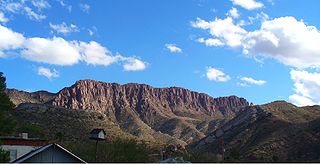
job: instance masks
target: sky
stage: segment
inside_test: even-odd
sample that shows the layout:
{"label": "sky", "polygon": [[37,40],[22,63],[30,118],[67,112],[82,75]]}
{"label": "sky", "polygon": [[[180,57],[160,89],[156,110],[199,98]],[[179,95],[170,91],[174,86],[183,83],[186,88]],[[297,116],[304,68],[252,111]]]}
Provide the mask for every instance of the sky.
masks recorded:
{"label": "sky", "polygon": [[277,100],[284,100],[295,104],[299,106],[320,104],[320,9],[320,1],[316,0],[160,0],[110,0],[106,1],[64,0],[0,0],[0,71],[4,73],[7,78],[7,87],[28,91],[46,90],[52,92],[57,92],[64,87],[70,86],[78,80],[87,79],[124,84],[129,83],[142,83],[157,87],[167,87],[174,86],[186,88],[194,91],[206,93],[214,97],[236,95],[242,97],[255,104],[262,104]]}

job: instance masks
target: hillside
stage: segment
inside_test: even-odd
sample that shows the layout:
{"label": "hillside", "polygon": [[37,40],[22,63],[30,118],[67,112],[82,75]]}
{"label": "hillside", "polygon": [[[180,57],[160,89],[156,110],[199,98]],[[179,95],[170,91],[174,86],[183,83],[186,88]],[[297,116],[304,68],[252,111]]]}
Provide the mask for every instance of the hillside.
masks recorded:
{"label": "hillside", "polygon": [[248,107],[242,111],[233,119],[206,137],[196,143],[192,144],[191,148],[204,152],[212,152],[216,154],[221,154],[222,147],[225,151],[225,158],[234,161],[307,161],[319,160],[320,152],[320,132],[320,106],[298,107],[283,101],[278,101],[267,104]]}

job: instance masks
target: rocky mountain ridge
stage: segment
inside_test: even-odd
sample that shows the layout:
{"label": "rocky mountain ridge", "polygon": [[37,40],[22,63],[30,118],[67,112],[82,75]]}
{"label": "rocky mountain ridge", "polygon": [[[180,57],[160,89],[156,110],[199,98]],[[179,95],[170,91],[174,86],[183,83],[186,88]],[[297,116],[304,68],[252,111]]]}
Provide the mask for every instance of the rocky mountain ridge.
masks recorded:
{"label": "rocky mountain ridge", "polygon": [[228,120],[234,117],[238,111],[249,105],[245,99],[234,96],[215,98],[203,93],[199,93],[178,87],[162,88],[154,88],[148,85],[132,83],[122,85],[114,83],[107,83],[90,80],[79,80],[74,85],[65,88],[54,94],[46,92],[38,92],[30,93],[12,90],[8,90],[7,93],[16,104],[23,103],[32,103],[61,108],[74,110],[95,111],[103,114],[109,120],[118,125],[123,132],[130,134],[139,138],[154,138],[158,135],[167,135],[176,139],[184,143],[190,143],[200,139]]}

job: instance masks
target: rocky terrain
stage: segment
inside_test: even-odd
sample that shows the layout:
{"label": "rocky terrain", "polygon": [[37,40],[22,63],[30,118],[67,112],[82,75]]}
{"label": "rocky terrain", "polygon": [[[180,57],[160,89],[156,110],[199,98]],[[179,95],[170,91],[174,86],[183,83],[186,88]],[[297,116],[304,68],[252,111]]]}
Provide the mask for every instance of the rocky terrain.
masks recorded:
{"label": "rocky terrain", "polygon": [[[24,118],[22,120],[47,127],[55,126],[54,122],[66,124],[64,120],[69,120],[69,122],[77,122],[82,121],[92,125],[82,132],[86,132],[95,127],[100,127],[105,128],[108,132],[107,123],[111,124],[118,129],[117,133],[129,134],[123,136],[132,136],[143,140],[152,141],[156,140],[160,142],[170,143],[171,142],[185,145],[199,140],[236,115],[237,112],[249,105],[245,99],[234,96],[226,97],[214,98],[206,94],[194,92],[186,89],[176,87],[164,88],[154,88],[148,85],[131,83],[123,85],[112,83],[107,83],[90,80],[79,80],[74,85],[65,88],[55,94],[41,91],[30,93],[22,91],[12,90],[7,90],[8,94],[14,103],[18,106],[15,115]],[[76,111],[83,112],[88,112],[97,117],[78,116]],[[64,111],[65,115],[57,113]],[[61,129],[74,128],[72,126]]]}
{"label": "rocky terrain", "polygon": [[25,91],[21,91],[14,89],[8,89],[4,92],[9,96],[11,100],[16,106],[22,103],[34,103],[41,104],[49,101],[53,98],[55,94],[46,91],[42,91],[32,92],[30,93]]}
{"label": "rocky terrain", "polygon": [[283,101],[278,101],[268,104],[248,107],[244,110],[238,113],[236,117],[213,132],[206,137],[191,145],[194,149],[205,152],[213,152],[216,154],[222,154],[222,150],[225,149],[225,157],[228,157],[242,161],[298,161],[314,161],[315,159],[319,159],[320,153],[320,106],[298,107]]}

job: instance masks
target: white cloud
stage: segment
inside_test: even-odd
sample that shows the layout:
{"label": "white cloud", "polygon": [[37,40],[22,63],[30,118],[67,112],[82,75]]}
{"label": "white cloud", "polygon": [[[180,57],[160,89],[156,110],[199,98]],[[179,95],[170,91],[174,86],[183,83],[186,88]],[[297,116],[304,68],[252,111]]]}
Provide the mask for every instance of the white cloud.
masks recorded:
{"label": "white cloud", "polygon": [[24,10],[26,14],[29,18],[29,19],[37,21],[42,21],[40,20],[46,19],[46,16],[41,14],[39,14],[35,12],[29,7],[25,6],[27,7],[24,7]]}
{"label": "white cloud", "polygon": [[256,0],[231,0],[234,5],[237,5],[242,7],[248,10],[252,10],[256,9],[261,8],[264,6],[263,3],[255,1]]}
{"label": "white cloud", "polygon": [[250,16],[248,17],[249,21],[249,24],[253,24],[255,20],[256,21],[257,20],[261,22],[265,22],[265,21],[269,20],[269,15],[263,12],[259,12],[261,13],[257,13],[256,16],[252,17],[254,16]]}
{"label": "white cloud", "polygon": [[102,65],[107,66],[111,64],[119,62],[123,64],[124,70],[129,71],[138,71],[143,70],[147,67],[147,63],[140,60],[134,57],[127,57],[120,55],[114,55],[105,47],[96,42],[92,41],[88,42],[76,41],[68,41],[60,37],[46,38],[34,37],[30,38],[26,38],[21,34],[13,31],[4,26],[0,25],[0,57],[5,57],[4,51],[17,51],[24,58],[31,61],[64,66],[65,65],[73,65],[79,63],[81,61],[91,65]]}
{"label": "white cloud", "polygon": [[199,28],[205,30],[209,30],[210,34],[215,37],[222,41],[224,43],[231,47],[236,47],[241,45],[241,41],[243,37],[247,32],[247,31],[242,28],[238,25],[234,25],[233,20],[230,16],[225,19],[220,19],[216,18],[215,20],[211,21],[206,21],[199,18],[198,17],[196,22],[192,22],[192,26],[196,28]]}
{"label": "white cloud", "polygon": [[4,13],[2,12],[0,12],[0,23],[5,23],[9,21],[9,19],[5,17]]}
{"label": "white cloud", "polygon": [[59,37],[55,37],[51,39],[44,38],[40,38],[35,37],[35,38],[28,38],[24,46],[24,50],[21,53],[23,57],[29,60],[39,62],[58,65],[72,65],[78,63],[80,56],[79,51],[76,47],[73,42],[69,42]]}
{"label": "white cloud", "polygon": [[80,9],[84,12],[89,13],[90,7],[88,4],[84,4],[80,3],[79,5]]}
{"label": "white cloud", "polygon": [[79,30],[79,29],[76,25],[72,24],[68,25],[64,22],[60,23],[62,24],[55,24],[49,23],[50,28],[54,30],[58,33],[67,34],[73,32],[78,32]]}
{"label": "white cloud", "polygon": [[291,78],[294,82],[294,89],[295,93],[288,98],[294,103],[299,106],[311,105],[318,104],[320,103],[320,73],[311,73],[306,71],[300,70],[291,70],[290,72]]}
{"label": "white cloud", "polygon": [[138,71],[146,69],[147,65],[148,64],[138,59],[134,58],[129,57],[131,58],[126,58],[124,59],[125,63],[123,66],[124,70],[127,71]]}
{"label": "white cloud", "polygon": [[182,51],[182,49],[178,47],[174,44],[165,44],[165,46],[170,52],[177,53],[181,53]]}
{"label": "white cloud", "polygon": [[82,42],[80,42],[79,48],[80,46],[80,51],[82,54],[82,58],[80,58],[88,64],[95,65],[104,65],[106,66],[114,63],[120,61],[121,57],[122,56],[113,56],[111,52],[104,47],[99,44],[99,43],[92,41],[88,43]]}
{"label": "white cloud", "polygon": [[[320,67],[320,31],[314,26],[308,26],[303,21],[299,21],[292,17],[282,17],[271,20],[266,20],[270,18],[265,13],[259,13],[261,14],[256,16],[265,21],[261,25],[260,29],[248,32],[239,25],[235,25],[232,18],[228,17],[224,19],[216,19],[213,21],[207,21],[197,18],[197,21],[192,23],[192,27],[208,30],[211,35],[216,39],[214,43],[217,43],[219,40],[226,45],[233,47],[242,47],[244,55],[253,57],[258,56],[262,56],[272,58],[286,65],[299,68]],[[208,44],[203,38],[197,41]]]}
{"label": "white cloud", "polygon": [[90,36],[96,35],[95,34],[98,30],[96,26],[92,26],[92,27],[87,29]]}
{"label": "white cloud", "polygon": [[267,82],[263,80],[257,80],[250,77],[241,77],[240,80],[243,81],[242,84],[248,84],[246,85],[251,84],[260,86],[265,84]]}
{"label": "white cloud", "polygon": [[31,2],[33,6],[39,9],[40,10],[48,8],[52,7],[51,6],[47,1],[43,0],[32,0]]}
{"label": "white cloud", "polygon": [[297,106],[302,106],[315,105],[316,103],[312,101],[312,100],[308,98],[297,94],[292,94],[294,95],[290,95],[289,98],[290,101]]}
{"label": "white cloud", "polygon": [[244,37],[243,42],[243,50],[244,54],[251,55],[263,55],[267,57],[273,58],[277,60],[286,65],[300,68],[315,67],[320,67],[320,33],[316,27],[312,26],[308,26],[302,21],[298,21],[293,17],[282,17],[263,22],[260,29],[249,33]]}
{"label": "white cloud", "polygon": [[44,76],[49,79],[60,77],[59,76],[58,70],[57,72],[54,68],[52,71],[50,69],[43,67],[39,67],[38,70],[38,75]]}
{"label": "white cloud", "polygon": [[234,18],[239,18],[240,16],[240,15],[237,9],[233,7],[228,11],[227,16],[230,16]]}
{"label": "white cloud", "polygon": [[[33,0],[29,1],[30,3],[30,4],[25,2],[27,1],[23,0],[21,0],[17,2],[7,1],[1,1],[0,6],[1,9],[7,13],[20,14],[24,15],[31,20],[40,21],[44,19],[46,19],[46,15],[44,15],[40,13],[42,9],[45,9],[51,7],[49,3],[47,1],[43,0]],[[39,10],[36,12],[31,8],[35,7]]]}
{"label": "white cloud", "polygon": [[206,39],[202,38],[198,38],[197,40],[199,43],[203,43],[207,46],[223,46],[224,44],[223,42],[218,39],[212,38]]}
{"label": "white cloud", "polygon": [[23,35],[19,33],[15,32],[8,28],[1,25],[0,26],[0,53],[3,50],[7,50],[20,48],[24,43],[25,39]]}
{"label": "white cloud", "polygon": [[207,68],[206,77],[210,80],[220,82],[226,82],[230,80],[231,79],[229,75],[226,74],[220,70],[215,68],[209,67]]}
{"label": "white cloud", "polygon": [[243,82],[237,82],[236,85],[242,87],[249,87],[249,85],[247,83]]}
{"label": "white cloud", "polygon": [[88,32],[90,36],[93,36],[94,34],[94,32],[90,29],[88,29]]}

